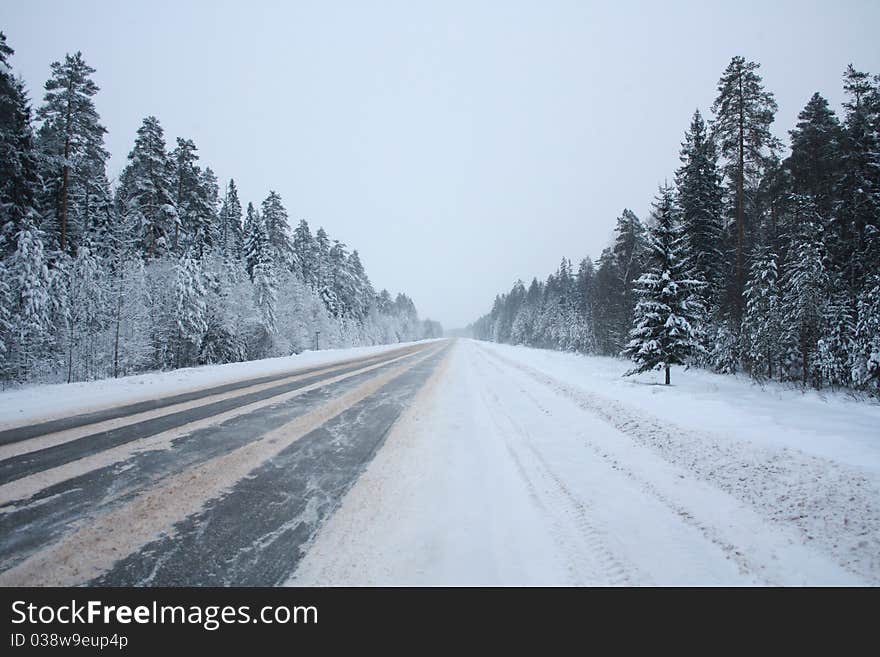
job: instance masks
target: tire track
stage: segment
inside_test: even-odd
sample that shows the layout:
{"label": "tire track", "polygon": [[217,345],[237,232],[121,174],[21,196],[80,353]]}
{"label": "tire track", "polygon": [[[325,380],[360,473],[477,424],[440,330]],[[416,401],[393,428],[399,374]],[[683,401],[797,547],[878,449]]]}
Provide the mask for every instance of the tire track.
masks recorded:
{"label": "tire track", "polygon": [[[876,583],[880,562],[880,510],[871,505],[873,483],[860,474],[821,459],[783,448],[777,451],[751,446],[746,454],[729,440],[697,432],[665,422],[618,402],[577,388],[479,346],[485,356],[514,369],[569,400],[586,412],[598,417],[640,445],[648,448],[672,465],[685,469],[694,477],[731,495],[771,523],[790,527],[800,534],[805,544],[820,549],[853,574]],[[596,444],[585,440],[587,446],[597,455],[700,532],[732,559],[743,573],[767,580],[764,569],[747,557],[742,547],[726,539],[717,528],[701,520],[686,506],[676,501]],[[782,498],[770,497],[764,492],[781,488],[790,492]],[[816,489],[815,481],[829,480],[827,487]],[[848,518],[864,518],[863,522],[850,522]],[[864,496],[850,494],[853,490],[865,492]]]}
{"label": "tire track", "polygon": [[[568,570],[575,585],[593,585],[600,584],[622,586],[648,582],[648,578],[633,564],[628,562],[610,548],[600,529],[591,521],[589,504],[574,493],[535,446],[530,434],[514,420],[496,393],[489,388],[487,379],[485,375],[481,391],[482,399],[501,435],[518,437],[518,443],[527,450],[533,458],[529,459],[539,480],[545,485],[539,487],[533,477],[529,475],[523,461],[511,443],[506,441],[505,446],[526,486],[530,497],[549,520],[554,539],[566,556]],[[587,576],[585,571],[590,571],[593,576]],[[484,360],[487,365],[495,365]]]}

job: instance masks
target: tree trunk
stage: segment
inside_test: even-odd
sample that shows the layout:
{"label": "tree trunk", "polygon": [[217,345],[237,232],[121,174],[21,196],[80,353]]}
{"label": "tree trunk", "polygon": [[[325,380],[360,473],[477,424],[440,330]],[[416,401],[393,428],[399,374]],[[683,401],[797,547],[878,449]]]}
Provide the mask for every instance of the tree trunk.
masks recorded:
{"label": "tree trunk", "polygon": [[737,185],[737,206],[736,210],[737,236],[736,279],[736,316],[737,320],[741,319],[741,299],[744,286],[743,255],[744,227],[744,102],[742,83],[742,76],[739,78],[739,131]]}
{"label": "tree trunk", "polygon": [[74,325],[72,319],[70,323],[69,334],[68,357],[68,371],[67,382],[68,384],[72,383],[73,377],[72,373],[73,369],[73,360],[74,338]]}
{"label": "tree trunk", "polygon": [[[119,345],[119,339],[121,319],[121,309],[122,301],[121,288],[117,295],[117,304],[115,322],[114,352],[113,375],[114,378],[118,378]],[[121,287],[121,278],[120,280],[120,289]]]}
{"label": "tree trunk", "polygon": [[670,366],[666,364],[665,369],[665,385],[670,385]]}
{"label": "tree trunk", "polygon": [[802,348],[802,366],[803,384],[806,388],[808,381],[808,352],[806,348]]}
{"label": "tree trunk", "polygon": [[68,86],[67,109],[65,131],[65,139],[64,162],[62,173],[61,207],[60,218],[60,249],[63,253],[65,249],[68,207],[69,169],[70,143],[71,122],[72,108],[71,97],[73,93],[72,82],[68,81]]}

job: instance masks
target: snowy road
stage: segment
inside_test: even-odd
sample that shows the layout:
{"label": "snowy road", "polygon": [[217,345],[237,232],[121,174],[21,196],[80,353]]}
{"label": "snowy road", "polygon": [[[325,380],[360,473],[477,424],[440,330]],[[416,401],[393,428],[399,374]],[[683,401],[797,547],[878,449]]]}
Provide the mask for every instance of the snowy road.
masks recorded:
{"label": "snowy road", "polygon": [[339,356],[307,369],[274,369],[196,390],[178,390],[164,399],[117,403],[83,416],[67,413],[48,424],[6,422],[0,436],[0,584],[247,585],[474,584],[526,585],[659,584],[879,584],[880,576],[880,408],[841,398],[823,399],[702,372],[676,373],[675,387],[652,386],[650,378],[620,379],[621,361],[457,340]]}
{"label": "snowy road", "polygon": [[68,585],[85,583],[115,585],[269,585],[281,582],[291,573],[301,555],[300,549],[356,479],[410,399],[442,357],[447,344],[430,342],[354,360],[342,360],[322,367],[290,371],[178,395],[162,400],[151,400],[41,424],[43,432],[27,426],[3,431],[0,493],[0,585]]}
{"label": "snowy road", "polygon": [[[459,340],[450,356],[395,427],[383,448],[322,530],[289,583],[295,585],[354,584],[471,584],[628,585],[877,584],[880,573],[877,473],[850,470],[846,464],[821,461],[787,448],[762,450],[751,441],[725,435],[736,462],[726,463],[712,433],[700,433],[664,421],[612,396],[620,372],[609,385],[588,370],[593,359]],[[546,374],[556,357],[579,381],[597,377],[604,396],[577,387]],[[710,474],[732,469],[755,500]],[[627,382],[628,386],[674,396],[677,391]],[[799,517],[788,517],[780,497],[790,497]],[[813,481],[813,467],[819,465],[827,481]],[[816,499],[829,501],[823,506],[810,506]],[[828,516],[840,513],[839,526]]]}

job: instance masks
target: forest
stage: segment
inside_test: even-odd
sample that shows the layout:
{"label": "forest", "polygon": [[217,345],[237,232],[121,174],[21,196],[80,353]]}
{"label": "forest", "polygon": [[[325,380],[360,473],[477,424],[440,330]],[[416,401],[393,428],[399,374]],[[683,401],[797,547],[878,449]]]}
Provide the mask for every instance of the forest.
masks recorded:
{"label": "forest", "polygon": [[756,379],[790,381],[809,387],[840,387],[880,394],[880,78],[848,66],[843,75],[844,112],[841,118],[819,92],[812,95],[789,133],[789,149],[770,131],[778,108],[773,94],[764,87],[758,64],[736,55],[722,74],[708,121],[698,109],[685,132],[673,185],[661,184],[650,216],[643,221],[626,208],[617,220],[613,239],[595,263],[587,256],[575,267],[566,257],[546,281],[516,282],[509,292],[497,296],[490,312],[469,327],[476,338],[506,343],[627,358],[635,360],[634,372],[665,368],[667,384],[671,365],[702,366],[726,373],[746,372]]}
{"label": "forest", "polygon": [[157,117],[144,118],[118,180],[109,178],[104,126],[94,104],[99,89],[81,52],[52,63],[41,102],[33,109],[23,80],[14,73],[11,61],[14,51],[0,32],[0,386],[32,382],[71,382],[198,365],[233,362],[297,353],[305,349],[393,343],[441,336],[439,323],[420,319],[409,296],[374,290],[357,252],[301,219],[292,231],[282,196],[271,190],[262,202],[243,205],[233,179],[222,185],[210,167],[201,165],[194,141],[179,137],[169,145]]}

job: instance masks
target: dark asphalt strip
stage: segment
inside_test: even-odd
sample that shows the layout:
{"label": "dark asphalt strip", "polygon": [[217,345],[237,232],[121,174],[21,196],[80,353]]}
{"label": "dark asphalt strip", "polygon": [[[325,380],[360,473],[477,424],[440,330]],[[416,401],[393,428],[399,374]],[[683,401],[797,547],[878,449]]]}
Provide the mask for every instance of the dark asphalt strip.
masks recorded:
{"label": "dark asphalt strip", "polygon": [[303,375],[350,363],[363,366],[400,355],[405,349],[396,349],[376,356],[325,364],[313,367],[300,369],[295,368],[287,372],[239,381],[209,388],[205,388],[172,396],[154,399],[92,412],[4,430],[0,431],[0,445],[17,442],[48,434],[158,409],[173,405],[197,400],[205,397],[229,392],[298,375]]}
{"label": "dark asphalt strip", "polygon": [[121,560],[109,572],[89,583],[100,586],[144,585],[148,586],[211,585],[261,586],[282,584],[293,572],[304,554],[305,548],[325,519],[334,511],[383,443],[392,425],[426,381],[445,353],[446,349],[413,367],[375,393],[296,441],[235,485],[228,493],[209,502],[204,510],[176,524],[172,535],[160,538]]}
{"label": "dark asphalt strip", "polygon": [[7,570],[39,549],[56,541],[91,518],[127,502],[140,491],[153,486],[163,478],[243,446],[350,391],[386,370],[398,366],[401,360],[303,393],[297,396],[189,433],[174,439],[168,447],[135,453],[130,458],[112,465],[96,469],[44,489],[32,497],[10,503],[0,515],[0,571]]}
{"label": "dark asphalt strip", "polygon": [[[365,366],[362,362],[348,367],[282,384],[258,391],[218,401],[89,435],[63,443],[10,458],[0,461],[0,484],[5,484],[35,473],[95,454],[104,450],[171,430],[186,424],[211,417],[257,401],[261,401],[317,383],[323,380],[359,370]],[[414,358],[417,354],[411,354],[396,362],[401,363]]]}

